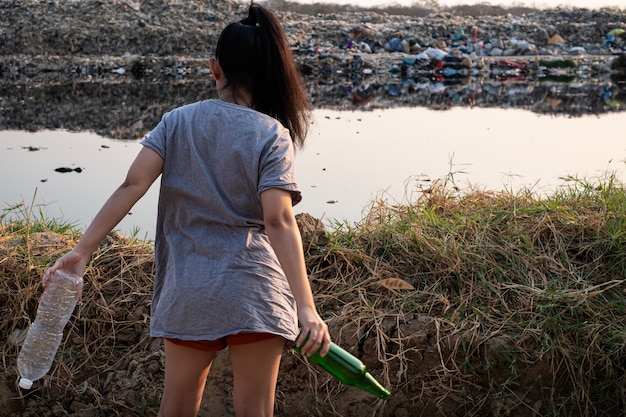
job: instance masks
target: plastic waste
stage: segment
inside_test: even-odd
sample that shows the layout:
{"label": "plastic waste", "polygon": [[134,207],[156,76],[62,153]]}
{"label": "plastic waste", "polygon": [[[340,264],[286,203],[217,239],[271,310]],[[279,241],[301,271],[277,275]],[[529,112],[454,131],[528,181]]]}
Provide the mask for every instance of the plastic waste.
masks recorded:
{"label": "plastic waste", "polygon": [[447,68],[443,68],[442,72],[444,76],[449,77],[453,76],[457,74],[457,70],[453,68],[449,68],[445,67]]}
{"label": "plastic waste", "polygon": [[[319,351],[307,358],[318,364],[328,372],[342,382],[348,385],[355,386],[380,398],[385,400],[389,398],[390,392],[381,385],[367,370],[363,362],[334,343],[331,342],[330,351],[323,357],[319,356]],[[298,346],[293,349],[300,352]]]}
{"label": "plastic waste", "polygon": [[371,47],[368,43],[364,42],[360,42],[358,45],[359,48],[361,52],[368,53],[372,53],[372,51]]}
{"label": "plastic waste", "polygon": [[408,45],[408,42],[404,42],[404,41],[398,38],[392,38],[390,41],[385,43],[383,47],[389,52],[409,52],[405,50]]}
{"label": "plastic waste", "polygon": [[40,299],[35,320],[30,327],[17,359],[17,365],[20,376],[19,386],[24,389],[30,389],[35,381],[41,378],[49,371],[63,336],[63,331],[82,293],[83,277],[61,270],[57,270],[45,284],[45,289]]}
{"label": "plastic waste", "polygon": [[429,48],[422,52],[424,53],[430,58],[437,60],[443,60],[448,54],[442,50],[441,49],[429,47]]}
{"label": "plastic waste", "polygon": [[391,84],[389,85],[385,85],[384,88],[391,96],[396,96],[400,95],[401,91],[401,86],[396,84]]}

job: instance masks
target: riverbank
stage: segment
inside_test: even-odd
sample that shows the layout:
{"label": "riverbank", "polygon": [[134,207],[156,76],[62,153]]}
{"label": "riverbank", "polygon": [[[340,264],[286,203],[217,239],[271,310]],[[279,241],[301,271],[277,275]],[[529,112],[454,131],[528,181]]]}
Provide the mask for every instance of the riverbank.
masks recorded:
{"label": "riverbank", "polygon": [[[624,253],[626,190],[608,174],[602,183],[592,184],[579,181],[556,195],[538,200],[529,194],[473,192],[462,195],[442,182],[435,182],[414,205],[403,207],[376,206],[357,224],[326,232],[316,219],[302,214],[299,219],[306,250],[306,261],[318,307],[329,324],[334,341],[361,358],[373,375],[391,391],[391,398],[384,402],[358,389],[342,385],[289,349],[284,352],[277,395],[277,416],[310,415],[443,416],[615,416],[625,412],[619,393],[624,382],[623,339],[626,281]],[[0,340],[5,365],[0,369],[0,410],[6,416],[154,416],[159,402],[163,375],[162,341],[148,336],[153,251],[152,244],[113,234],[101,244],[86,272],[83,300],[74,313],[51,372],[29,392],[18,391],[15,361],[29,321],[34,317],[43,271],[80,237],[64,224],[30,216],[23,206],[24,220],[4,223],[0,229],[0,303],[3,315]],[[232,415],[230,364],[225,354],[218,357],[205,391],[202,417]]]}

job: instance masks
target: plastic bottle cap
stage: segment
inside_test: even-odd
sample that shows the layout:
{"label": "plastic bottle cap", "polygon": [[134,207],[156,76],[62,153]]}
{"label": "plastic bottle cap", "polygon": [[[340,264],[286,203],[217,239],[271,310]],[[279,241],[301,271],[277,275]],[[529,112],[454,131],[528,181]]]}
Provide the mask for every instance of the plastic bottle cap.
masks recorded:
{"label": "plastic bottle cap", "polygon": [[19,383],[19,387],[23,389],[31,389],[32,386],[34,382],[26,378],[20,378]]}

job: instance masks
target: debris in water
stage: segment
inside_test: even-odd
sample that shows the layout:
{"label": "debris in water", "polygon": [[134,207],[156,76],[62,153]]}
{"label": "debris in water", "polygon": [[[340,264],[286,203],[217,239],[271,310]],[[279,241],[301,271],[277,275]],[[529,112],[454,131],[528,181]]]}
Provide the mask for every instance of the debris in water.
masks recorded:
{"label": "debris in water", "polygon": [[64,173],[73,172],[81,173],[82,172],[82,168],[79,167],[75,168],[64,167],[60,167],[55,169],[56,172]]}

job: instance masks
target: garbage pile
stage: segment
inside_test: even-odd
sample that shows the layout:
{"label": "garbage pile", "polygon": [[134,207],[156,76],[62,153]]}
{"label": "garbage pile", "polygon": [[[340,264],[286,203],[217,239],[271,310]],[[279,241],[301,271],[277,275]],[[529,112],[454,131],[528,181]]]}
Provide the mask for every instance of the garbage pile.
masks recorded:
{"label": "garbage pile", "polygon": [[[391,69],[397,54],[411,55],[420,62],[429,60],[462,59],[472,62],[503,57],[610,56],[626,53],[626,10],[555,9],[538,11],[522,16],[455,16],[449,13],[437,13],[417,18],[369,12],[309,15],[278,11],[291,44],[299,59],[309,56],[323,58],[329,55],[349,62],[356,54],[378,63],[378,69]],[[0,28],[3,38],[0,48],[0,77],[18,74],[29,57],[61,62],[79,57],[125,57],[129,59],[152,57],[205,58],[211,55],[221,29],[228,23],[243,17],[246,5],[235,0],[186,1],[168,0],[112,0],[108,2],[96,2],[85,0],[64,0],[53,2],[32,2],[13,0],[0,4]],[[19,60],[11,66],[9,62],[12,56]]]}
{"label": "garbage pile", "polygon": [[[578,103],[573,106],[548,106],[547,110],[572,114],[599,113],[616,110],[625,99],[623,80],[626,68],[618,58],[626,52],[626,13],[580,9],[545,10],[522,16],[461,17],[441,12],[420,19],[355,12],[352,22],[339,21],[329,17],[321,23],[308,17],[290,27],[291,37],[304,74],[313,87],[311,92],[321,106],[328,96],[343,97],[343,105],[385,107],[386,98],[405,105],[425,105],[424,95],[446,92],[456,98],[441,107],[445,108],[463,102],[473,105],[481,103],[477,95],[486,90],[504,93],[504,98],[535,90],[533,84],[542,83],[552,91],[571,90],[567,88],[552,88],[547,84],[575,84],[576,97],[587,96],[591,98],[611,95],[610,105],[605,107],[601,102]],[[534,111],[542,111],[534,104]]]}
{"label": "garbage pile", "polygon": [[482,57],[552,55],[613,55],[623,53],[626,42],[623,36],[626,25],[623,12],[606,10],[598,11],[583,9],[555,9],[537,11],[531,14],[519,16],[455,16],[449,13],[437,13],[424,17],[415,18],[367,13],[342,14],[340,20],[333,16],[287,15],[293,43],[301,49],[318,52],[330,52],[343,49],[356,50],[360,53],[398,52],[405,53],[419,53],[428,48],[436,48],[453,55],[463,55],[473,58]]}

